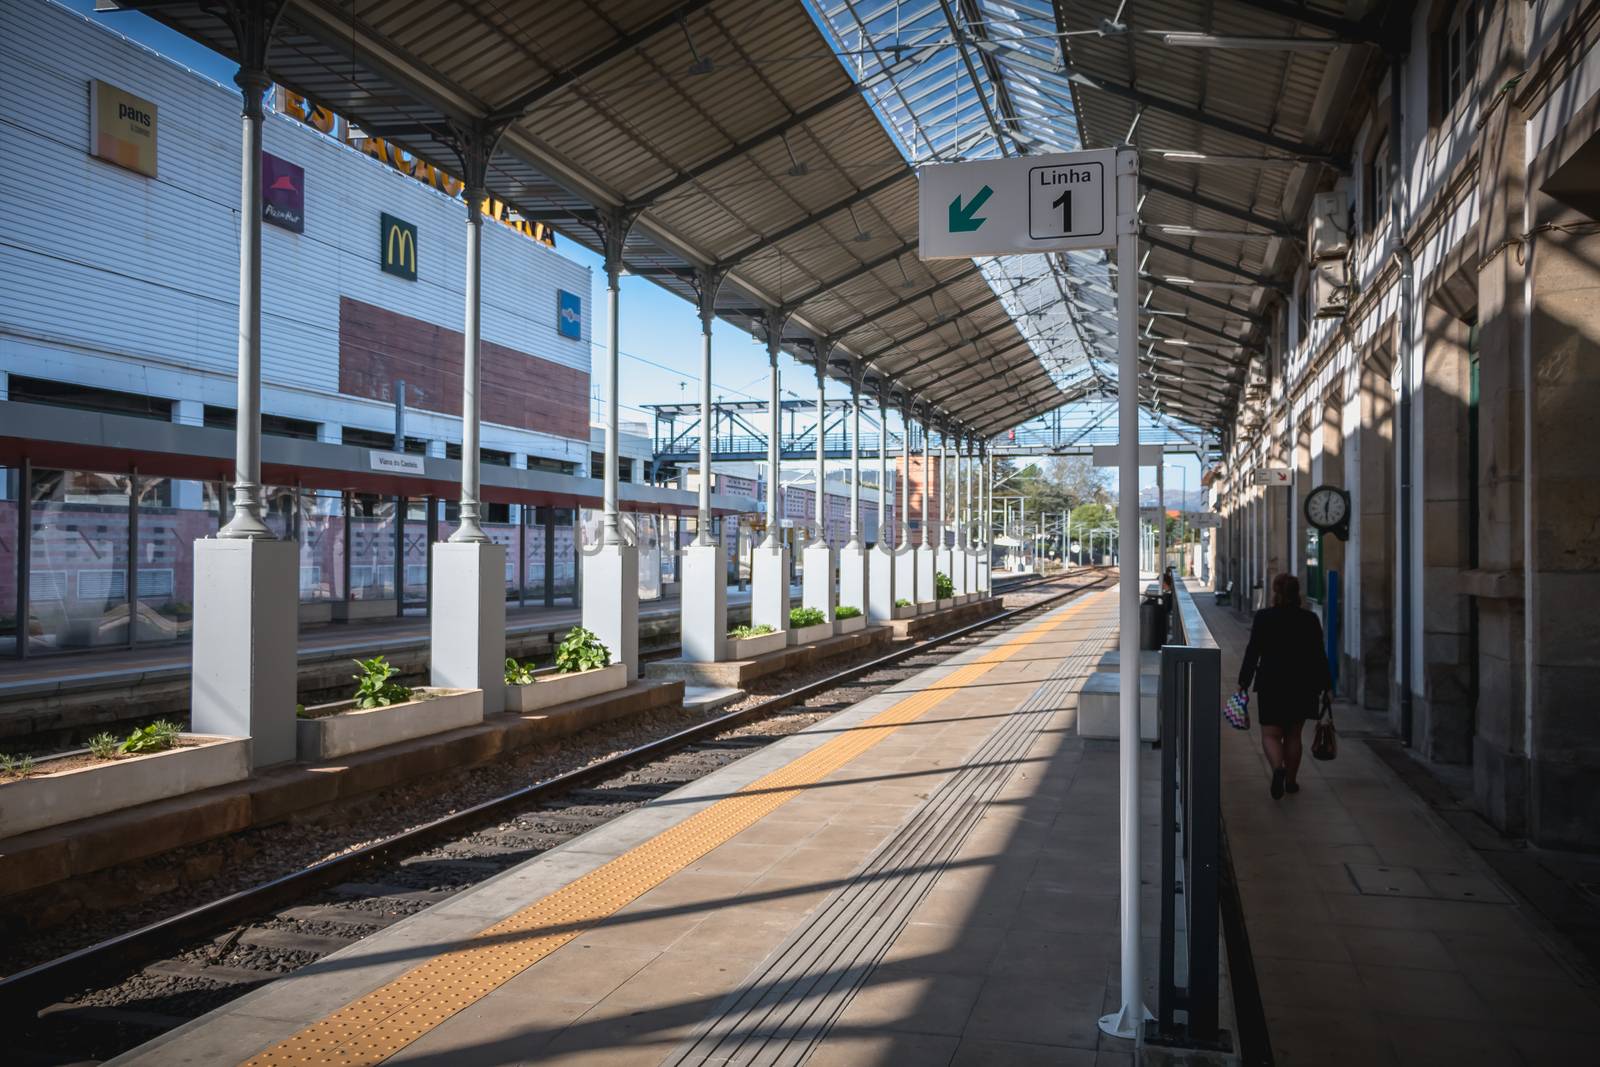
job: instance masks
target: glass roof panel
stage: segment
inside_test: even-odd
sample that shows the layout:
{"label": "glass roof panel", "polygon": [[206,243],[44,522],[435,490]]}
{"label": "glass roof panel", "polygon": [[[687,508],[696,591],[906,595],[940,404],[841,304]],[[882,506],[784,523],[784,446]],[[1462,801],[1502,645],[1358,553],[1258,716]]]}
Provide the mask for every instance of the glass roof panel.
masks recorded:
{"label": "glass roof panel", "polygon": [[[809,9],[858,83],[870,80],[866,96],[913,165],[1077,150],[1082,146],[1053,5],[1026,0],[975,0],[960,6],[931,0],[807,0]],[[979,258],[975,262],[1056,384],[1071,397],[1106,399],[1116,391],[1115,304],[1111,266],[1104,251]],[[1179,432],[1202,436],[1195,428],[1161,416]]]}

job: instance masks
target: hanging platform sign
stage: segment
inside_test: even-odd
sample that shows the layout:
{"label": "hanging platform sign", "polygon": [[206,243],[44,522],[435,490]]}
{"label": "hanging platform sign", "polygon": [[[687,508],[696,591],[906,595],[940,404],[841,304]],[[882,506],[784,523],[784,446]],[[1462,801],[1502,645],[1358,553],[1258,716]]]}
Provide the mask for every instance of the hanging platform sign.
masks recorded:
{"label": "hanging platform sign", "polygon": [[1116,149],[922,166],[919,170],[919,257],[929,259],[1109,248],[1115,246]]}
{"label": "hanging platform sign", "polygon": [[1286,467],[1264,467],[1253,470],[1252,484],[1266,486],[1287,486],[1291,484],[1291,469]]}

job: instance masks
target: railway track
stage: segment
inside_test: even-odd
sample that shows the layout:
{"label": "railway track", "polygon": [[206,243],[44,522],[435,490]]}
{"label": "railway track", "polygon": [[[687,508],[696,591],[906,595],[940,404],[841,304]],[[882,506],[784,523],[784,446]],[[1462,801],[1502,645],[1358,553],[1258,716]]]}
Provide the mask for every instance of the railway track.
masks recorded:
{"label": "railway track", "polygon": [[[1016,582],[1000,593],[1063,587],[1041,599],[842,670],[757,703],[465,809],[62,956],[0,980],[0,1012],[12,1026],[7,1061],[22,1064],[85,1064],[107,1059],[620,816],[976,644],[997,628],[1015,624],[1106,582],[1111,575],[1102,571],[1071,583],[1066,577]],[[786,722],[772,718],[799,704],[806,714]]]}

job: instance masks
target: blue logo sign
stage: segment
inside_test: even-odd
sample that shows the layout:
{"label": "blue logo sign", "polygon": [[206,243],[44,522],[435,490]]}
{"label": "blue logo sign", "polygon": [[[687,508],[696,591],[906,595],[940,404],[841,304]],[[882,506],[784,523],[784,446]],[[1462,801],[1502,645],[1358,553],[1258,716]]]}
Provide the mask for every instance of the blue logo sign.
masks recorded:
{"label": "blue logo sign", "polygon": [[561,336],[573,339],[581,339],[582,327],[582,301],[579,295],[557,289],[557,324],[558,332]]}

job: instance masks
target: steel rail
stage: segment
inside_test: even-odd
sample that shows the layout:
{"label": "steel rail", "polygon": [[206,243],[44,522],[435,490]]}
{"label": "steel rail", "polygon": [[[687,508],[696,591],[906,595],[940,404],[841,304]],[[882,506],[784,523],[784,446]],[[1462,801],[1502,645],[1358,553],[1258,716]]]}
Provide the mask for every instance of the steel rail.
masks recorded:
{"label": "steel rail", "polygon": [[[349,878],[361,869],[395,855],[419,851],[434,842],[492,822],[506,813],[615,776],[620,772],[782,710],[815,695],[978,631],[1042,611],[1059,601],[1088,591],[1108,580],[1103,574],[1038,602],[998,613],[811,682],[752,705],[444,816],[361,847],[85,947],[0,979],[0,1019],[28,1018],[62,997],[104,983],[107,975],[123,974],[164,958],[212,932],[258,916],[278,906]],[[1008,584],[1006,592],[1057,579],[1043,576]]]}

